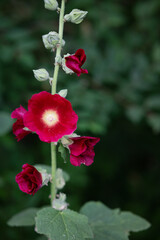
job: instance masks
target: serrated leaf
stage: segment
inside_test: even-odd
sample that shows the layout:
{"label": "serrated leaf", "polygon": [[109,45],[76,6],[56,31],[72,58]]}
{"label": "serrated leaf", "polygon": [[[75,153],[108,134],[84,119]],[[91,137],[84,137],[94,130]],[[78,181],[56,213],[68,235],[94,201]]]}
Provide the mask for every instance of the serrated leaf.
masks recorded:
{"label": "serrated leaf", "polygon": [[61,144],[59,144],[58,151],[60,152],[61,156],[63,159],[65,163],[69,160],[69,150],[66,148]]}
{"label": "serrated leaf", "polygon": [[148,228],[150,225],[147,221],[140,217],[129,212],[122,212],[121,213],[119,209],[112,210],[110,209],[100,202],[91,202],[87,203],[82,207],[80,212],[88,217],[89,221],[89,223],[93,231],[94,236],[94,240],[129,240],[128,236],[130,231],[137,232]]}
{"label": "serrated leaf", "polygon": [[46,207],[48,208],[43,208],[42,210],[38,211],[36,219],[36,230],[39,234],[43,234],[47,236],[50,240],[83,240],[86,238],[92,238],[92,232],[90,227],[88,224],[88,218],[85,216],[73,211],[68,209],[63,211],[58,211],[50,207]]}
{"label": "serrated leaf", "polygon": [[38,210],[38,208],[30,208],[28,209],[27,209],[13,216],[7,223],[9,226],[17,227],[26,226],[31,226],[35,224],[35,217]]}

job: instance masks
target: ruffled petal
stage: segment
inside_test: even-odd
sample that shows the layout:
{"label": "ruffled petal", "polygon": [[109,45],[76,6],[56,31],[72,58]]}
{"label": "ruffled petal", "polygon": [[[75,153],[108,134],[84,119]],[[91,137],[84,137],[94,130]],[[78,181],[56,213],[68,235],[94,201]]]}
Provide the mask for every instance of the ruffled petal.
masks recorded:
{"label": "ruffled petal", "polygon": [[72,138],[70,139],[74,142],[70,145],[69,144],[70,154],[70,160],[71,164],[75,166],[79,166],[82,164],[86,165],[87,166],[91,165],[93,163],[95,154],[94,151],[94,147],[100,140],[100,138],[95,137],[83,136],[82,137],[78,137]]}
{"label": "ruffled petal", "polygon": [[28,111],[24,116],[24,122],[25,126],[32,130],[32,131],[37,133],[41,141],[48,142],[56,142],[65,135],[67,135],[71,134],[76,130],[77,126],[78,117],[76,113],[73,111],[71,103],[66,99],[62,97],[58,94],[53,95],[47,92],[44,91],[37,94],[34,94],[30,100],[29,99],[28,107]]}

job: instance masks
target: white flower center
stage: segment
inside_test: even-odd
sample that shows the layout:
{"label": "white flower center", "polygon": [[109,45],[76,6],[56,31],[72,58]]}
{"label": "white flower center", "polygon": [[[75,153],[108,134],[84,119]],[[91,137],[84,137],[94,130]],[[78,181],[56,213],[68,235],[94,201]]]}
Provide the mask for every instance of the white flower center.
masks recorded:
{"label": "white flower center", "polygon": [[50,126],[54,126],[58,121],[58,113],[57,115],[56,111],[51,110],[47,110],[43,113],[42,118],[43,122],[47,125]]}

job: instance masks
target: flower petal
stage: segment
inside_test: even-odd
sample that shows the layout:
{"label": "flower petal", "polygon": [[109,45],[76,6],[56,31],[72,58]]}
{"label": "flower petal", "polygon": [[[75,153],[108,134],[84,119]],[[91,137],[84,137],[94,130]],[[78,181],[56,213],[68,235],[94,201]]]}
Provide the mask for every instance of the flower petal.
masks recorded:
{"label": "flower petal", "polygon": [[29,99],[28,108],[28,112],[25,114],[24,119],[25,126],[27,127],[38,134],[41,141],[48,142],[56,142],[65,135],[67,135],[71,134],[76,130],[77,126],[78,117],[76,113],[73,111],[71,103],[67,100],[59,95],[60,94],[55,94],[53,95],[47,92],[44,91],[37,94],[34,94],[30,100]]}

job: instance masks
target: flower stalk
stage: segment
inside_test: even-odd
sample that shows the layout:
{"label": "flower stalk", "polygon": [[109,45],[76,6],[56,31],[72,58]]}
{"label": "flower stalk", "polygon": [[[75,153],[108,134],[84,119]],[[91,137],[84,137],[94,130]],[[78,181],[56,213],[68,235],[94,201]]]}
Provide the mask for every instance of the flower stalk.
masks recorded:
{"label": "flower stalk", "polygon": [[54,199],[55,199],[56,195],[56,183],[55,179],[56,173],[56,145],[53,144],[55,143],[51,143],[51,176],[52,174],[51,181],[51,207]]}
{"label": "flower stalk", "polygon": [[[65,4],[65,0],[62,0],[61,5],[59,20],[59,32],[60,42],[57,47],[56,55],[55,60],[55,65],[53,77],[51,89],[51,93],[54,94],[56,93],[56,89],[58,76],[59,70],[59,64],[57,61],[57,59],[61,58],[62,43],[63,37],[64,22]],[[56,146],[52,141],[51,146],[51,172],[52,176],[51,189],[51,206],[54,200],[56,196],[56,183],[55,179],[56,175]]]}
{"label": "flower stalk", "polygon": [[[57,60],[57,59],[61,58],[62,43],[63,37],[64,21],[65,4],[65,0],[62,0],[61,5],[60,13],[59,22],[59,34],[60,42],[57,47],[56,55],[55,59]],[[59,68],[59,63],[57,62],[55,62],[55,67],[53,77],[52,84],[52,88],[51,93],[54,94],[56,93],[56,88],[58,76]]]}

